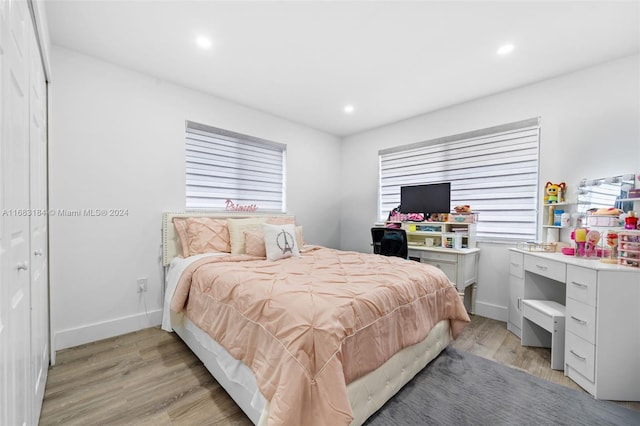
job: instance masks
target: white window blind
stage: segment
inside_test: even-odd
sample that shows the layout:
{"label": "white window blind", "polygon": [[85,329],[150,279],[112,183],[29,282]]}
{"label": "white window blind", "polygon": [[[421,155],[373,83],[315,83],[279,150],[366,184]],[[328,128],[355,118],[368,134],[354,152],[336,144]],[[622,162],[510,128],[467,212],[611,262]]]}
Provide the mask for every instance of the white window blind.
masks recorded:
{"label": "white window blind", "polygon": [[285,198],[285,163],[286,145],[192,122],[186,121],[186,209],[215,209],[224,210],[227,206],[227,200],[231,200],[237,206],[256,206],[258,211],[284,212],[286,207]]}
{"label": "white window blind", "polygon": [[451,206],[467,204],[478,214],[477,235],[478,240],[491,241],[518,240],[535,240],[537,232],[538,176],[539,142],[539,119],[535,118],[485,129],[380,151],[379,219],[387,219],[388,212],[400,204],[400,186],[447,182],[451,182]]}

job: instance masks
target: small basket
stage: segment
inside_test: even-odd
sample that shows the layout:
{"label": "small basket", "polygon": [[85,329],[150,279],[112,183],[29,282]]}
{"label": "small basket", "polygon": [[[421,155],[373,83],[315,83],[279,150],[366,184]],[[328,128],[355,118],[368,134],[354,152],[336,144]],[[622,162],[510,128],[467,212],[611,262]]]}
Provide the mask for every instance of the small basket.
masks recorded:
{"label": "small basket", "polygon": [[521,242],[517,244],[517,248],[524,251],[535,252],[556,252],[557,243],[548,243],[526,242]]}

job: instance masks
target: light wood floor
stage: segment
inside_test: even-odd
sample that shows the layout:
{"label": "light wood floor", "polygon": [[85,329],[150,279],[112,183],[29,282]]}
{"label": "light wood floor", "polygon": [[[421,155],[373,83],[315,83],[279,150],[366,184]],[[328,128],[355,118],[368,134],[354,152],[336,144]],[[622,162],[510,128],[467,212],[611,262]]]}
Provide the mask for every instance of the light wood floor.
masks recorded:
{"label": "light wood floor", "polygon": [[[40,421],[40,425],[187,425],[252,425],[248,419],[190,351],[175,334],[164,332],[157,327],[57,352],[56,366],[50,367]],[[473,315],[471,323],[453,344],[456,348],[524,370],[539,377],[576,389],[581,389],[560,371],[550,370],[550,350],[522,347],[518,338],[506,330],[505,323]],[[640,411],[640,403],[622,403],[622,405]]]}

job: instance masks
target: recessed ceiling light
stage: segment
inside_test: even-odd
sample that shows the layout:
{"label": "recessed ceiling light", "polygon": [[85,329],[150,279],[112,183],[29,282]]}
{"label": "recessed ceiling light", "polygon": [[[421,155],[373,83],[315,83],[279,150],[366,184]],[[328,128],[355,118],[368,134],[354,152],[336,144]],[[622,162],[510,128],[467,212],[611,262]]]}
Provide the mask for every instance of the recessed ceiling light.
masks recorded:
{"label": "recessed ceiling light", "polygon": [[355,108],[353,105],[347,105],[344,107],[344,111],[346,114],[350,114],[354,112]]}
{"label": "recessed ceiling light", "polygon": [[211,47],[212,45],[212,43],[210,39],[206,37],[202,36],[200,36],[196,38],[196,44],[200,47],[204,49],[207,49]]}
{"label": "recessed ceiling light", "polygon": [[507,44],[503,45],[498,49],[496,53],[499,55],[505,55],[511,53],[514,49],[514,45],[512,44]]}

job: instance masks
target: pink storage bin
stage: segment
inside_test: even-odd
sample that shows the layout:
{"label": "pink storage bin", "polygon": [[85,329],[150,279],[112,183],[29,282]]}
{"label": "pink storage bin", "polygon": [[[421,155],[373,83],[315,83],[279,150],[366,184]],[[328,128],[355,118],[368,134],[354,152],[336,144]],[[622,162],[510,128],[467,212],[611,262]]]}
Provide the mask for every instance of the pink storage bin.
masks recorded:
{"label": "pink storage bin", "polygon": [[640,231],[635,231],[632,230],[628,231],[621,231],[618,235],[618,261],[620,265],[640,268]]}
{"label": "pink storage bin", "polygon": [[448,222],[459,223],[473,223],[477,222],[477,213],[449,213],[448,216]]}

